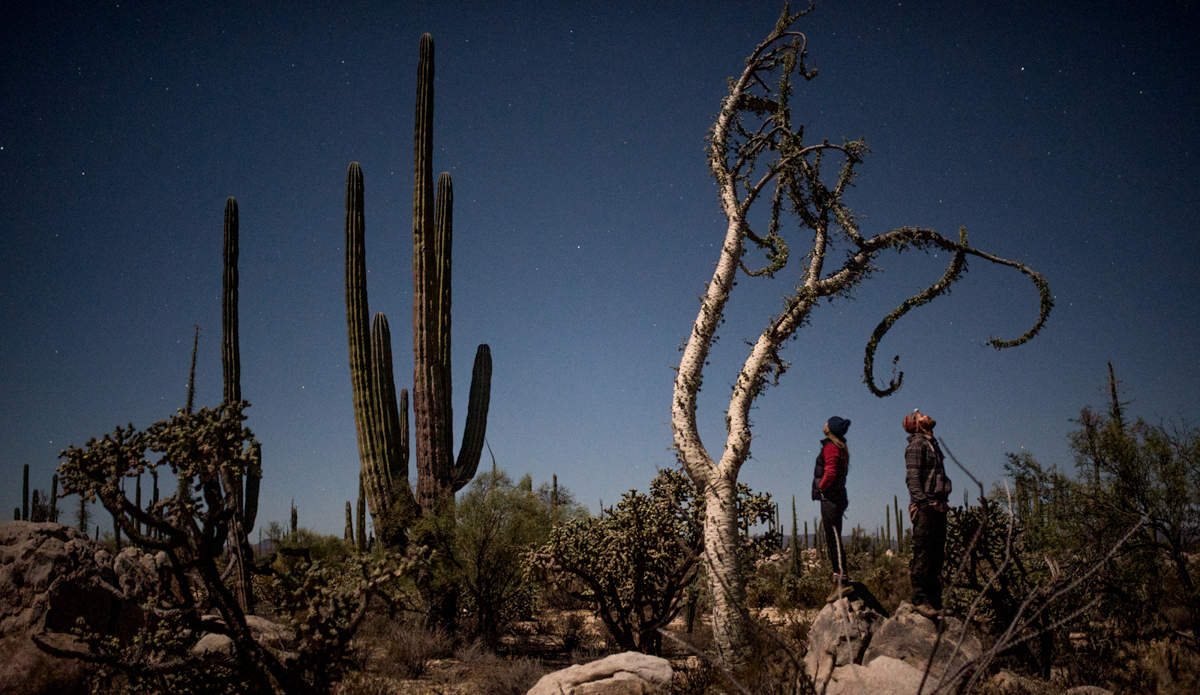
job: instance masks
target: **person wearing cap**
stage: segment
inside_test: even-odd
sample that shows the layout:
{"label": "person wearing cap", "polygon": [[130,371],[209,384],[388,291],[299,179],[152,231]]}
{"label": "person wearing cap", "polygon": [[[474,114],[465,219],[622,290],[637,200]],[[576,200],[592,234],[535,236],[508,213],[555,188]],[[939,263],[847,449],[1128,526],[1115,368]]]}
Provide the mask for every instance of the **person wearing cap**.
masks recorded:
{"label": "person wearing cap", "polygon": [[846,569],[846,553],[841,541],[842,521],[848,502],[845,484],[849,465],[849,455],[845,436],[852,421],[835,416],[829,419],[824,427],[825,438],[821,440],[822,448],[816,459],[812,489],[812,500],[820,500],[822,523],[833,572],[835,590],[831,600],[847,594],[850,590]]}
{"label": "person wearing cap", "polygon": [[944,472],[944,457],[936,439],[931,435],[937,421],[916,410],[904,418],[903,427],[909,435],[905,453],[906,467],[906,482],[910,495],[909,513],[912,524],[912,558],[910,562],[910,576],[913,589],[912,603],[917,613],[934,619],[942,608],[942,590],[940,578],[945,558],[948,500],[953,485]]}

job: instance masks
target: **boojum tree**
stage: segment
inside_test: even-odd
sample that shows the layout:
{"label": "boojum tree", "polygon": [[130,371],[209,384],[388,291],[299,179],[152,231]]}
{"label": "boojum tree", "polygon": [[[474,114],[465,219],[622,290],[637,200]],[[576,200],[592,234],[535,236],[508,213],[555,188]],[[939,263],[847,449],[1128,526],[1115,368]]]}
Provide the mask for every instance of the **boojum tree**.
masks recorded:
{"label": "boojum tree", "polygon": [[[1027,333],[1013,340],[991,339],[989,344],[997,348],[1019,346],[1040,332],[1054,301],[1044,277],[1022,264],[971,247],[964,229],[955,240],[923,227],[903,227],[865,237],[843,197],[868,149],[864,140],[806,143],[803,125],[792,124],[793,75],[811,81],[817,72],[807,66],[807,37],[792,27],[813,8],[794,13],[787,4],[775,27],[749,56],[740,75],[732,79],[707,141],[707,161],[716,182],[727,229],[713,276],[700,300],[700,310],[685,343],[673,389],[672,426],[677,457],[702,494],[706,505],[704,563],[713,585],[713,629],[719,657],[728,667],[742,664],[747,635],[743,613],[745,588],[739,570],[736,492],[739,471],[749,455],[751,440],[750,408],[766,386],[777,384],[789,365],[778,354],[785,341],[809,321],[820,301],[846,296],[872,273],[874,260],[885,250],[939,249],[952,254],[949,264],[939,281],[902,303],[879,323],[865,346],[864,383],[879,398],[895,392],[903,381],[902,371],[881,389],[874,382],[873,363],[877,345],[894,323],[912,309],[943,295],[965,270],[968,256],[1017,269],[1032,280],[1040,295],[1039,319]],[[704,369],[739,270],[746,276],[770,278],[786,268],[794,253],[782,234],[784,220],[794,222],[812,244],[799,262],[799,284],[783,298],[783,305],[753,344],[737,376],[728,405],[726,438],[717,458],[703,445],[697,428],[696,407]],[[754,233],[748,221],[751,207],[769,196],[770,214],[765,236]],[[849,248],[840,266],[825,267],[832,245],[847,244]],[[757,270],[747,266],[747,254],[752,248],[764,252],[766,263]],[[836,165],[836,174],[824,172]]]}

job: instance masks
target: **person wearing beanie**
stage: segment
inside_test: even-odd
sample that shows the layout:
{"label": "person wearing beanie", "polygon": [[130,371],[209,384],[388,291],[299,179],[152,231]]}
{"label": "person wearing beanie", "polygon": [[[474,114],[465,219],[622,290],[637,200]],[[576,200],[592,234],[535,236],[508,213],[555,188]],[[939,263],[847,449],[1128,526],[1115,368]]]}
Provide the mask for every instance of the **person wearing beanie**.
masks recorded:
{"label": "person wearing beanie", "polygon": [[912,558],[910,562],[910,573],[913,590],[912,602],[915,611],[928,618],[935,619],[942,607],[942,591],[940,576],[944,564],[947,527],[948,500],[952,485],[945,472],[943,455],[937,441],[931,434],[937,422],[932,418],[916,410],[903,419],[903,428],[909,435],[905,453],[906,469],[906,483],[910,493],[909,513],[912,524]]}
{"label": "person wearing beanie", "polygon": [[832,601],[851,593],[846,570],[846,552],[841,540],[842,520],[848,504],[845,482],[849,466],[849,455],[845,436],[852,421],[835,416],[829,419],[824,427],[825,438],[821,440],[822,448],[816,459],[812,489],[812,500],[820,500],[822,524],[832,567],[835,590],[828,600]]}

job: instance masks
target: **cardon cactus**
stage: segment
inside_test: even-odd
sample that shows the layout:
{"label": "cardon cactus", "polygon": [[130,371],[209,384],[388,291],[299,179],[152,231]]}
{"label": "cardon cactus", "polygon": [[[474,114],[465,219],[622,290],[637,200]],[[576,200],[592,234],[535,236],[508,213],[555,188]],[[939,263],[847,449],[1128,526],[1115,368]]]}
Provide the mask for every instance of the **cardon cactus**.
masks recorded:
{"label": "cardon cactus", "polygon": [[418,501],[422,509],[429,509],[467,484],[476,472],[482,452],[490,394],[491,356],[487,344],[478,346],[472,376],[463,441],[457,461],[453,456],[451,393],[451,314],[452,182],[447,172],[439,176],[435,200],[432,179],[434,76],[434,43],[427,33],[420,38],[414,153],[413,265],[414,275],[413,314],[414,372],[413,404],[418,475]]}
{"label": "cardon cactus", "polygon": [[[225,482],[226,494],[233,498],[239,512],[231,525],[232,547],[230,558],[235,589],[239,605],[246,614],[254,611],[252,585],[252,552],[248,536],[255,523],[261,476],[261,448],[256,440],[251,445],[251,465],[244,476],[232,476]],[[236,403],[242,400],[240,384],[240,355],[238,321],[238,290],[239,222],[237,201],[231,196],[226,202],[224,214],[222,334],[223,396],[227,403]]]}
{"label": "cardon cactus", "polygon": [[347,320],[355,416],[363,484],[378,537],[387,545],[402,545],[406,526],[419,511],[432,509],[468,483],[475,474],[482,451],[490,393],[491,356],[487,344],[478,347],[472,376],[463,444],[456,462],[453,456],[451,365],[451,299],[452,185],[449,174],[441,174],[435,198],[432,174],[433,39],[427,34],[420,38],[414,164],[413,260],[414,278],[413,323],[414,365],[413,403],[418,480],[415,500],[408,482],[408,438],[407,391],[402,390],[397,408],[391,358],[390,333],[386,316],[377,313],[368,334],[362,171],[357,163],[351,163],[347,177],[346,220],[346,286]]}

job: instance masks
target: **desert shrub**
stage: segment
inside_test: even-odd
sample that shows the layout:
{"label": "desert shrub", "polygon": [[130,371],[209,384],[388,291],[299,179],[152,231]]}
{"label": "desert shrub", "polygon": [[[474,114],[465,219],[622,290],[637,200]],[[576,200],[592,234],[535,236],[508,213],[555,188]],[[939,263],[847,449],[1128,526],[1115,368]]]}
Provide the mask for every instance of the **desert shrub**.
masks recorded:
{"label": "desert shrub", "polygon": [[464,665],[471,666],[476,666],[482,664],[489,663],[497,658],[494,652],[479,640],[472,640],[461,645],[453,651],[454,658]]}
{"label": "desert shrub", "polygon": [[909,556],[889,555],[885,553],[876,556],[870,565],[857,573],[855,577],[865,585],[871,593],[890,614],[898,608],[901,601],[910,599],[911,593],[911,585],[908,566]]}
{"label": "desert shrub", "polygon": [[756,695],[808,695],[815,692],[805,672],[803,664],[807,640],[807,622],[798,619],[795,623],[788,623],[782,632],[768,622],[750,621],[749,657],[745,665],[732,674],[717,667],[714,659],[705,651],[697,661],[692,661],[675,671],[669,691],[673,695],[701,695],[711,693],[741,692]]}
{"label": "desert shrub", "polygon": [[500,471],[477,475],[458,502],[453,567],[462,590],[460,608],[467,617],[471,636],[481,639],[494,648],[499,644],[499,636],[514,622],[532,617],[539,594],[539,588],[529,573],[524,558],[529,551],[545,542],[556,519],[578,516],[578,506],[565,488],[554,487],[534,492],[528,476],[515,486],[506,473]]}
{"label": "desert shrub", "polygon": [[520,658],[512,660],[496,659],[476,670],[473,674],[472,691],[483,695],[523,695],[535,685],[540,678],[548,672],[539,660]]}
{"label": "desert shrub", "polygon": [[563,614],[561,619],[557,622],[555,633],[560,639],[563,651],[567,653],[572,653],[583,647],[590,641],[590,637],[585,618],[578,613],[571,612]]}
{"label": "desert shrub", "polygon": [[332,535],[322,535],[300,526],[295,532],[281,537],[273,550],[278,551],[276,562],[280,562],[287,558],[302,556],[311,561],[323,560],[348,557],[353,551],[342,538]]}
{"label": "desert shrub", "polygon": [[397,678],[413,680],[421,678],[427,671],[431,660],[450,653],[452,641],[443,629],[437,628],[429,629],[414,621],[393,621],[386,632],[384,672]]}
{"label": "desert shrub", "polygon": [[[618,648],[653,654],[661,652],[661,637],[658,630],[671,622],[681,611],[683,591],[696,579],[703,532],[703,505],[697,503],[694,484],[679,470],[663,470],[652,480],[649,495],[630,490],[615,507],[603,511],[602,517],[581,517],[555,527],[547,544],[530,555],[530,562],[544,580],[552,586],[592,605]],[[739,485],[739,519],[744,557],[751,563],[771,547],[778,548],[778,539],[750,539],[749,527],[773,518],[774,510],[768,494],[755,495],[744,485]]]}
{"label": "desert shrub", "polygon": [[392,695],[395,691],[391,684],[387,679],[363,673],[350,673],[338,685],[334,691],[337,695]]}

